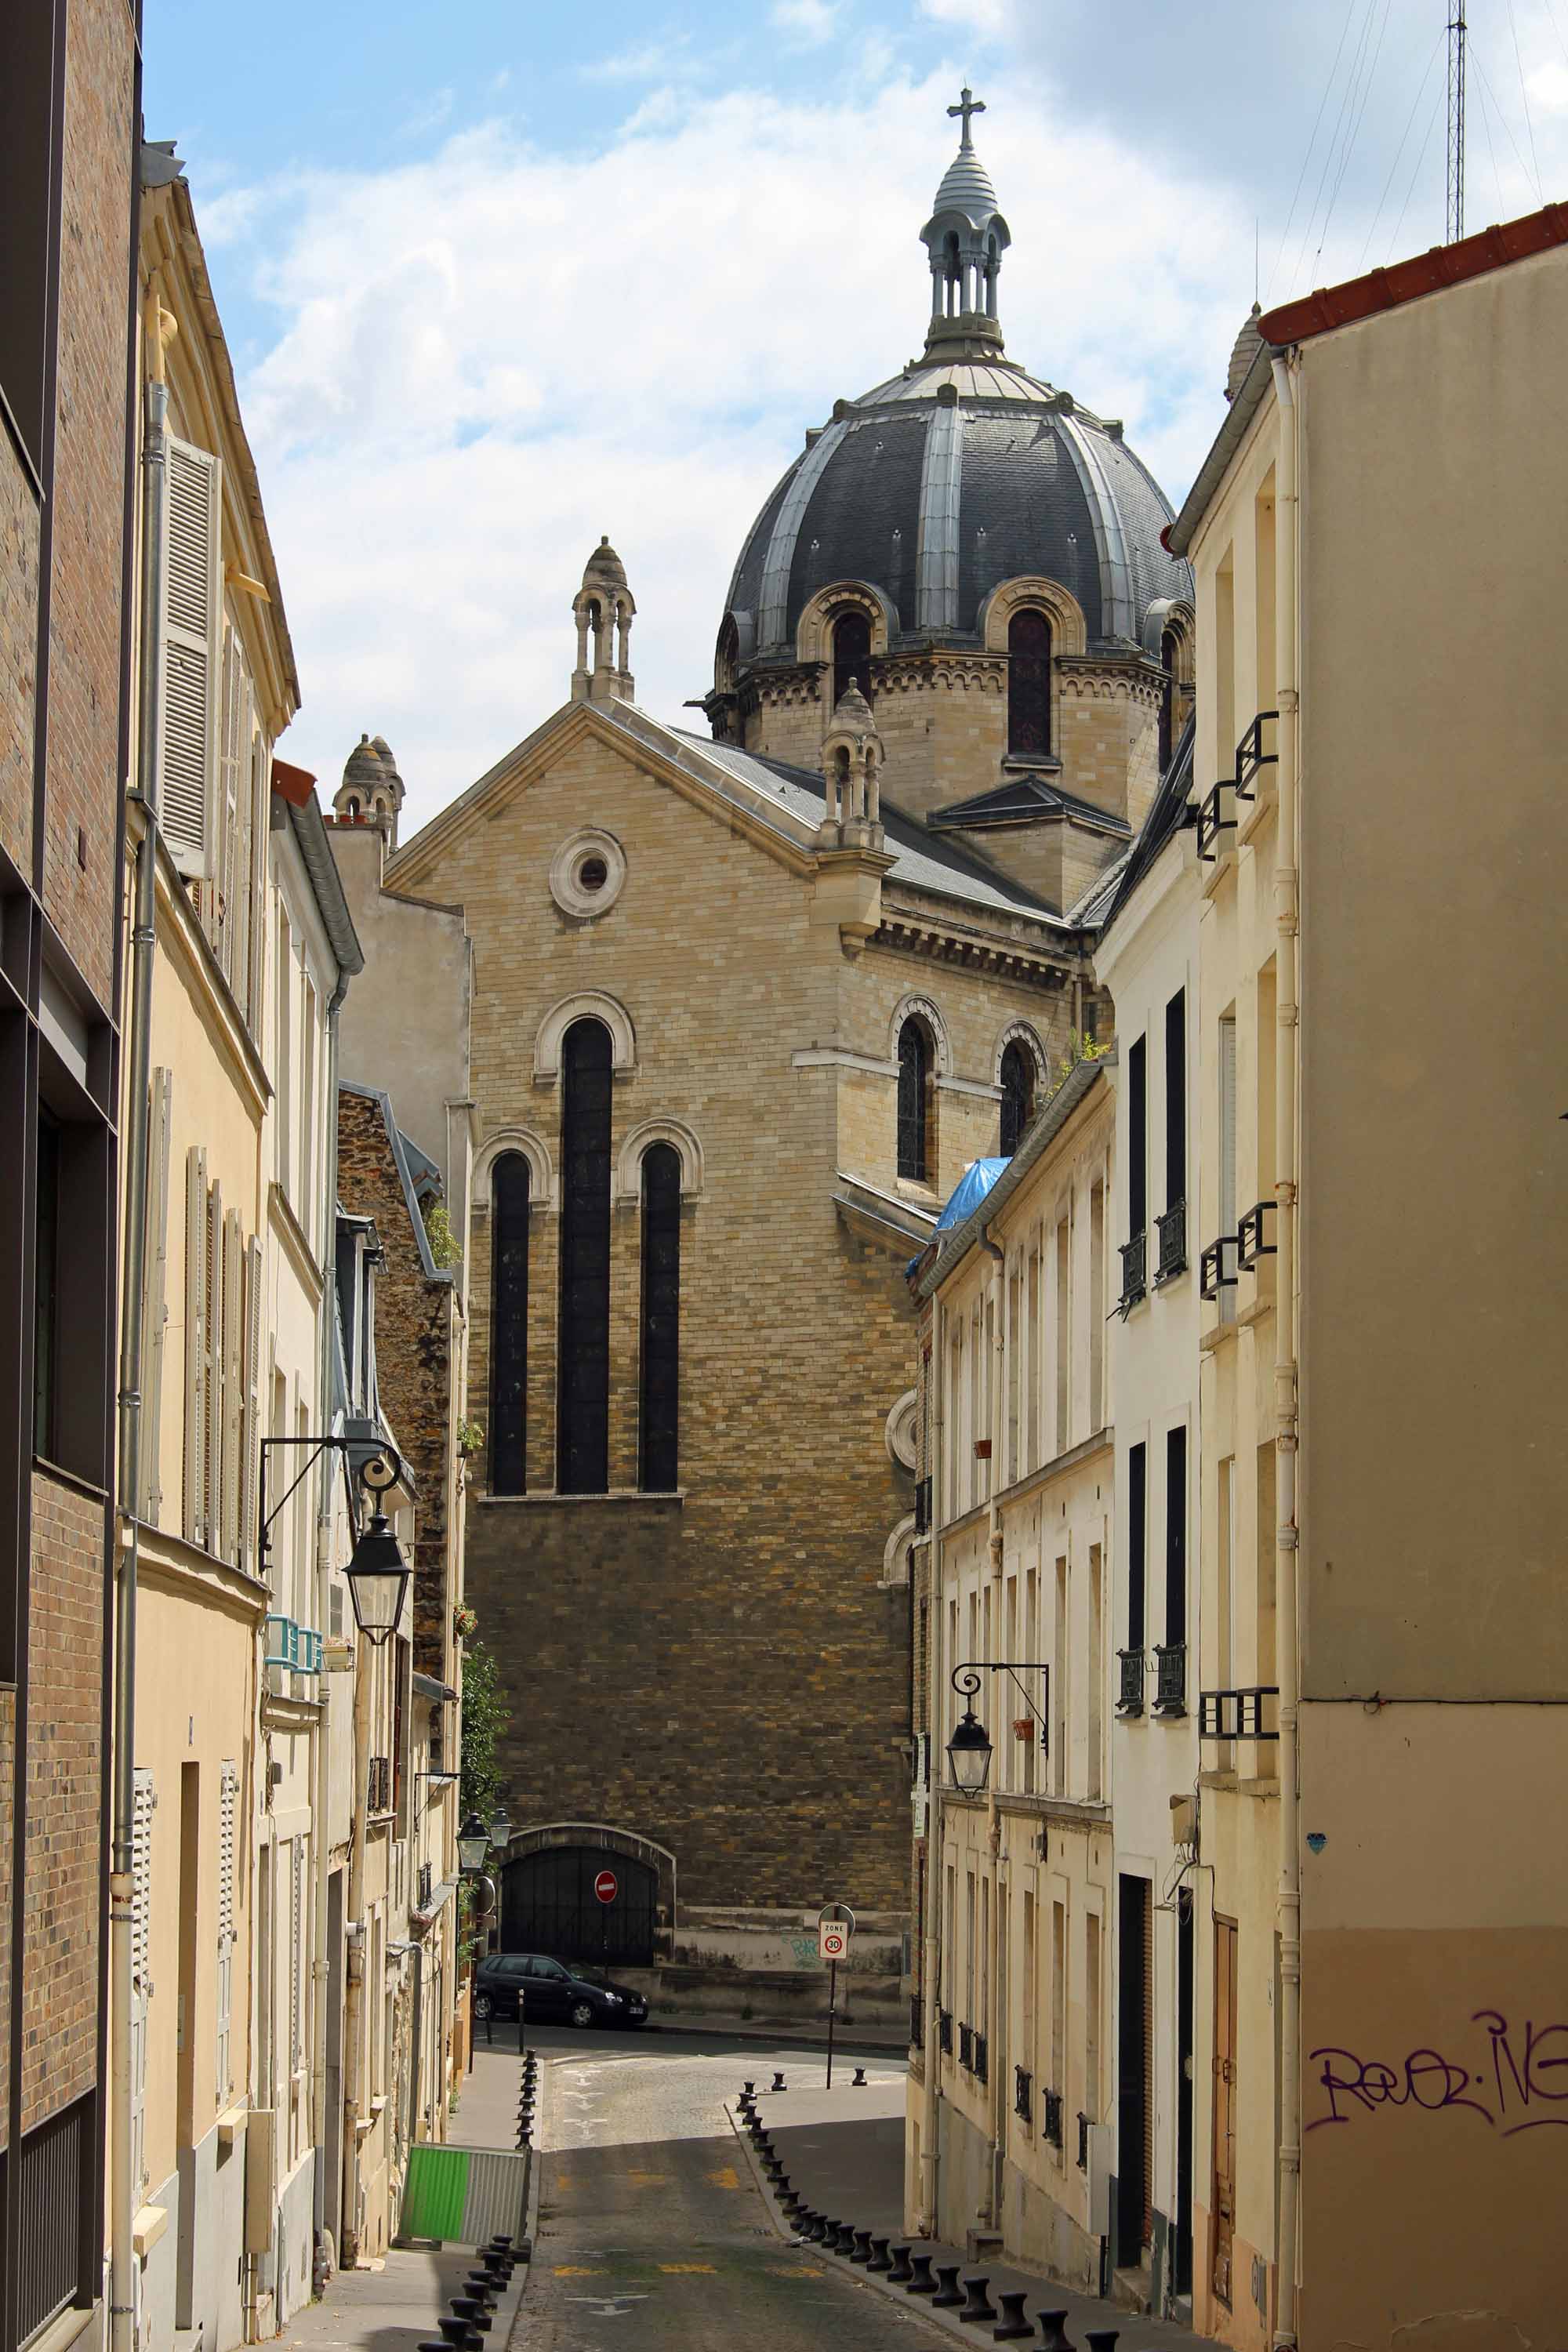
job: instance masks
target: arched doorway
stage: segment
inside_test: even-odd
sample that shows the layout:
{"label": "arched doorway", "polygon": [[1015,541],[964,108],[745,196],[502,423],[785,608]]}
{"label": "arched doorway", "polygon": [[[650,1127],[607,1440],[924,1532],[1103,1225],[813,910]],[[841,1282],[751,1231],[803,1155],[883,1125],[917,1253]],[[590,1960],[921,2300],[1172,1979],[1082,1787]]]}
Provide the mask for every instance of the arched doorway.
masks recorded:
{"label": "arched doorway", "polygon": [[[567,1962],[646,1967],[653,1964],[658,1875],[653,1867],[601,1845],[557,1845],[530,1853],[504,1865],[501,1886],[501,1950],[543,1953]],[[613,1899],[605,1904],[595,1894],[595,1881],[607,1871],[616,1882]]]}

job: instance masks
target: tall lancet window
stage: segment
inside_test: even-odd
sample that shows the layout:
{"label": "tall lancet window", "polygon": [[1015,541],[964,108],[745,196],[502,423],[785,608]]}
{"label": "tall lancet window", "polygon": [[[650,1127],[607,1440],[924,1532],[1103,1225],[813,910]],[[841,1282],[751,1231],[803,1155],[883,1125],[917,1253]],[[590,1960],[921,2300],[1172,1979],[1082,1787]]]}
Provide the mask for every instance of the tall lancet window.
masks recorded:
{"label": "tall lancet window", "polygon": [[928,1181],[931,1154],[930,1149],[930,1100],[933,1056],[931,1041],[925,1024],[917,1015],[905,1020],[898,1037],[897,1171],[900,1178],[916,1181]]}
{"label": "tall lancet window", "polygon": [[868,701],[871,692],[871,638],[869,619],[861,613],[847,613],[838,619],[833,632],[834,684],[833,692],[835,709],[850,684],[858,684]]}
{"label": "tall lancet window", "polygon": [[496,1161],[491,1179],[492,1306],[489,1451],[491,1491],[498,1495],[521,1495],[526,1491],[526,1414],[529,1262],[530,1169],[521,1153],[506,1153]]}
{"label": "tall lancet window", "polygon": [[1013,614],[1008,632],[1008,749],[1011,755],[1026,758],[1047,755],[1051,749],[1050,683],[1052,650],[1051,626],[1044,614],[1034,608],[1026,608]]}
{"label": "tall lancet window", "polygon": [[1000,1132],[1000,1155],[1010,1158],[1017,1150],[1032,1117],[1034,1106],[1035,1071],[1032,1059],[1024,1045],[1015,1038],[1003,1050],[1000,1076],[1002,1092]]}
{"label": "tall lancet window", "polygon": [[602,1493],[607,1491],[611,1194],[612,1042],[607,1029],[597,1020],[582,1020],[568,1028],[563,1044],[563,1156],[557,1435],[557,1490],[562,1493]]}
{"label": "tall lancet window", "polygon": [[640,1343],[640,1440],[639,1485],[646,1491],[671,1493],[679,1483],[679,1398],[681,1162],[679,1152],[668,1143],[655,1143],[642,1161],[642,1283]]}

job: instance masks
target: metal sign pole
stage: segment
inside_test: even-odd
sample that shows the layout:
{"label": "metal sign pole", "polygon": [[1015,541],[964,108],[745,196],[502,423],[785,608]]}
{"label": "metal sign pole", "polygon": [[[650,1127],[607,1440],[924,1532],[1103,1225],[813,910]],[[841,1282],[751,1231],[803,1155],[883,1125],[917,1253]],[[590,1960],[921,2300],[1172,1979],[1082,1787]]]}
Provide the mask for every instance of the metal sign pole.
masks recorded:
{"label": "metal sign pole", "polygon": [[830,2089],[832,2083],[836,2001],[837,1959],[830,1962],[830,1988],[827,2040],[826,2075],[826,2088]]}

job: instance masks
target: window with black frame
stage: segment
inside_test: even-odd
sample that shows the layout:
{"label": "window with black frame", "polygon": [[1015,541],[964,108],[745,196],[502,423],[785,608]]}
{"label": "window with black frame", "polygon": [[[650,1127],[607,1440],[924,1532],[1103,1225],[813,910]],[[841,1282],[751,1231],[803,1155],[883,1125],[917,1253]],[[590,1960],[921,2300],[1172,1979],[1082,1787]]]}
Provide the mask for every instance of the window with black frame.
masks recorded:
{"label": "window with black frame", "polygon": [[834,699],[835,708],[851,684],[857,684],[868,701],[871,694],[871,633],[869,617],[857,611],[841,614],[833,628]]}
{"label": "window with black frame", "polygon": [[1023,758],[1048,756],[1051,751],[1050,686],[1053,635],[1047,615],[1035,608],[1026,608],[1013,614],[1008,630],[1008,754]]}
{"label": "window with black frame", "polygon": [[931,1180],[930,1106],[934,1055],[929,1029],[918,1015],[910,1016],[900,1030],[898,1050],[897,1171],[900,1178],[922,1183]]}
{"label": "window with black frame", "polygon": [[1022,1042],[1015,1038],[1007,1043],[1002,1056],[1000,1076],[1002,1097],[999,1152],[1009,1159],[1016,1151],[1033,1116],[1037,1069],[1032,1056]]}
{"label": "window with black frame", "polygon": [[490,1423],[489,1432],[490,1491],[498,1495],[521,1495],[526,1491],[526,1416],[531,1178],[528,1160],[519,1152],[510,1152],[497,1160],[491,1176],[492,1309]]}
{"label": "window with black frame", "polygon": [[584,1019],[567,1029],[563,1047],[562,1193],[557,1455],[557,1490],[563,1494],[605,1493],[608,1484],[608,1387],[609,1361],[612,1044],[608,1030],[597,1020]]}
{"label": "window with black frame", "polygon": [[678,1150],[667,1142],[652,1144],[642,1162],[642,1272],[640,1383],[641,1391],[639,1484],[645,1491],[670,1493],[678,1486],[681,1162]]}

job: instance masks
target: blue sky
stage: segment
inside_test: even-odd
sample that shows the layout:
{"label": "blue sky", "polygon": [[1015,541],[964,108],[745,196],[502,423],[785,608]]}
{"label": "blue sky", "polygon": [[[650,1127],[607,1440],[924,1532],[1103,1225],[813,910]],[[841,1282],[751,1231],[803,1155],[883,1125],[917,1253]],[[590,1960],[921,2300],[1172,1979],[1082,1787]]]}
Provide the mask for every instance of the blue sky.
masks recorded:
{"label": "blue sky", "polygon": [[[1223,0],[1194,12],[1134,0],[1113,16],[1089,0],[761,0],[732,6],[429,5],[429,0],[278,0],[265,16],[147,0],[147,131],[180,142],[258,458],[306,700],[287,748],[330,788],[360,731],[384,732],[398,751],[416,822],[464,786],[563,699],[573,648],[567,609],[586,553],[607,530],[626,562],[640,610],[634,644],[640,701],[664,718],[706,686],[730,568],[754,511],[811,425],[918,350],[930,287],[917,234],[956,137],[944,111],[966,75],[988,105],[975,133],[1014,231],[1000,300],[1010,355],[1112,415],[1178,500],[1218,425],[1226,354],[1258,273],[1266,302],[1440,241],[1443,232],[1443,0],[1326,0],[1262,8]],[[1568,192],[1568,0],[1474,0],[1468,220],[1473,227]]]}

